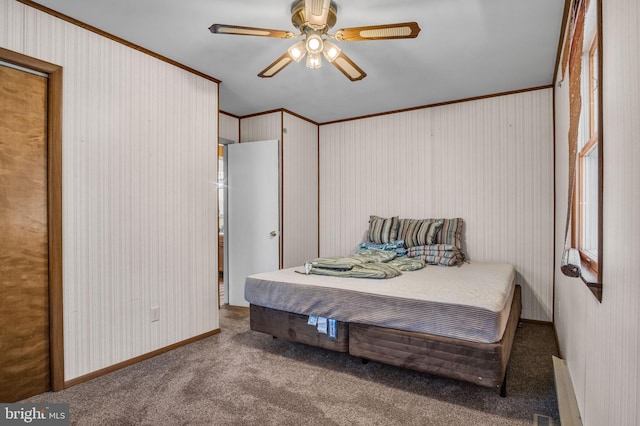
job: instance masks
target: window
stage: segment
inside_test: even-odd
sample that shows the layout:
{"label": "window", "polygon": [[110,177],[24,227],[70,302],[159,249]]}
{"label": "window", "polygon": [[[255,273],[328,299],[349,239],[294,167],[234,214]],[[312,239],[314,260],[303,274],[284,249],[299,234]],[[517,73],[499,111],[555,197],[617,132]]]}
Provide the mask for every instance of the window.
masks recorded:
{"label": "window", "polygon": [[601,37],[602,25],[599,17],[602,7],[602,0],[571,0],[570,42],[565,45],[565,55],[568,55],[569,73],[569,103],[570,115],[569,138],[569,161],[570,183],[568,220],[567,224],[571,223],[571,246],[579,251],[579,275],[598,300],[602,300],[602,178],[602,157],[603,153],[602,128],[602,42]]}
{"label": "window", "polygon": [[582,129],[586,129],[579,142],[580,149],[578,159],[578,193],[576,198],[578,202],[577,211],[577,230],[578,240],[577,245],[583,261],[593,273],[597,275],[598,271],[599,216],[599,102],[598,47],[598,38],[596,33],[591,42],[590,47],[585,53],[585,61],[587,66],[582,74],[582,85],[588,92],[588,102],[586,102],[581,115],[585,120],[586,124]]}

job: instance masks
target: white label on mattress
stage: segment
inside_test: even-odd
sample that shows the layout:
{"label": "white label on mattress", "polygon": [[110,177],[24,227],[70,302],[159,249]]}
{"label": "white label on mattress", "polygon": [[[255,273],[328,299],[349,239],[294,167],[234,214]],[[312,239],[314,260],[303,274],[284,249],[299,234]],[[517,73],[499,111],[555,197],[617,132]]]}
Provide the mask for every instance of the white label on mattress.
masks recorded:
{"label": "white label on mattress", "polygon": [[336,319],[328,319],[328,337],[334,339],[338,338],[337,337],[337,324]]}
{"label": "white label on mattress", "polygon": [[308,319],[308,320],[307,324],[310,325],[314,326],[317,324],[318,318],[316,315],[310,315]]}
{"label": "white label on mattress", "polygon": [[317,320],[317,331],[322,334],[327,334],[327,318],[323,317],[318,317]]}

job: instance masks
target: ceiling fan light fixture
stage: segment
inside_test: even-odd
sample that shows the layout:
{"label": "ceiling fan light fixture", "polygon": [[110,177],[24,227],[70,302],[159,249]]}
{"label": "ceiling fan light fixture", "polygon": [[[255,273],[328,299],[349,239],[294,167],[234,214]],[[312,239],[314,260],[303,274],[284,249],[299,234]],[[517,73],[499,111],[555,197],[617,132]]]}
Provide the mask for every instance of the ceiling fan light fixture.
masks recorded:
{"label": "ceiling fan light fixture", "polygon": [[306,55],[306,67],[316,69],[322,67],[322,56],[352,81],[358,81],[366,77],[366,73],[337,46],[327,39],[332,39],[344,42],[367,40],[415,39],[421,30],[417,22],[409,22],[345,28],[338,30],[333,35],[328,32],[335,25],[337,16],[337,6],[333,0],[295,0],[291,7],[291,23],[299,30],[298,34],[289,31],[221,24],[214,24],[208,29],[214,34],[228,34],[288,39],[299,38],[304,38],[294,44],[279,58],[257,75],[269,79],[293,62],[300,62]]}
{"label": "ceiling fan light fixture", "polygon": [[308,68],[315,69],[320,68],[322,64],[321,61],[321,57],[320,53],[317,53],[309,52],[308,57],[307,55],[306,65]]}
{"label": "ceiling fan light fixture", "polygon": [[323,54],[325,57],[329,62],[333,62],[340,54],[341,53],[341,49],[333,43],[329,42],[330,41],[325,41],[324,43]]}
{"label": "ceiling fan light fixture", "polygon": [[305,55],[307,51],[306,46],[304,41],[300,41],[292,45],[288,50],[289,55],[295,62],[300,62]]}
{"label": "ceiling fan light fixture", "polygon": [[322,52],[324,43],[322,37],[318,34],[309,34],[306,38],[306,50],[310,53],[318,54]]}

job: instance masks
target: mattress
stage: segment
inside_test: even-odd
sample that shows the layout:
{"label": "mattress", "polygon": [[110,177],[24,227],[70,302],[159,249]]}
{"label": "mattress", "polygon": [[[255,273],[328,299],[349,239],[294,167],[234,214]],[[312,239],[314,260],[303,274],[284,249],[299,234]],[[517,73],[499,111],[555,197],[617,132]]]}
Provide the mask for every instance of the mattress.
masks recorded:
{"label": "mattress", "polygon": [[245,298],[250,304],[305,315],[317,315],[345,322],[365,324],[407,331],[431,334],[482,343],[493,343],[500,340],[506,326],[515,286],[515,271],[512,265],[492,263],[470,262],[458,267],[429,266],[417,271],[405,272],[397,277],[384,280],[307,275],[299,273],[304,268],[298,267],[248,276],[245,283]]}

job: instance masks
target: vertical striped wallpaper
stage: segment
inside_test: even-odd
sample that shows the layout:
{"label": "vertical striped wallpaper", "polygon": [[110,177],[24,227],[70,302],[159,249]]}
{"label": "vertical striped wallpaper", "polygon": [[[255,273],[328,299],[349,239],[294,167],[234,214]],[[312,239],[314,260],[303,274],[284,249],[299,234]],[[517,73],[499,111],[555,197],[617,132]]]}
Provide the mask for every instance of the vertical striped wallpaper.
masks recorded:
{"label": "vertical striped wallpaper", "polygon": [[[640,124],[637,118],[640,114],[640,60],[637,53],[640,48],[640,28],[638,24],[640,5],[636,0],[602,0],[603,36],[603,139],[602,143],[604,183],[603,194],[603,300],[600,304],[582,282],[565,277],[556,268],[556,327],[563,357],[567,360],[584,425],[640,425],[640,287],[638,279],[640,275],[640,264],[637,260],[640,244],[640,170],[637,165],[640,154],[638,139]],[[556,259],[560,259],[563,239],[564,214],[566,207],[567,176],[566,132],[568,128],[568,85],[564,84],[556,90],[556,131],[557,221],[555,243]]]}
{"label": "vertical striped wallpaper", "polygon": [[421,218],[440,217],[460,217],[464,218],[463,249],[471,260],[514,263],[518,273],[517,282],[523,286],[523,318],[552,321],[553,285],[553,142],[552,89],[546,89],[320,126],[320,256],[346,254],[358,244],[367,228],[369,215]]}
{"label": "vertical striped wallpaper", "polygon": [[[219,327],[217,304],[216,158],[218,85],[149,56],[12,0],[0,0],[0,46],[63,66],[63,263],[65,380],[69,380],[212,330]],[[151,306],[159,306],[160,321],[150,322]]]}
{"label": "vertical striped wallpaper", "polygon": [[248,142],[270,140],[282,140],[282,112],[276,112],[265,114],[240,119],[240,142]]}
{"label": "vertical striped wallpaper", "polygon": [[239,143],[239,119],[229,115],[220,112],[219,117],[219,137],[234,141]]}
{"label": "vertical striped wallpaper", "polygon": [[301,265],[306,261],[318,256],[318,126],[284,112],[284,127],[285,131],[283,139],[283,229],[282,233],[283,241],[283,268]]}

